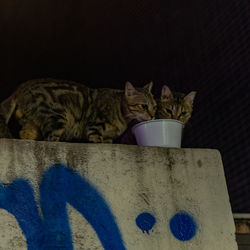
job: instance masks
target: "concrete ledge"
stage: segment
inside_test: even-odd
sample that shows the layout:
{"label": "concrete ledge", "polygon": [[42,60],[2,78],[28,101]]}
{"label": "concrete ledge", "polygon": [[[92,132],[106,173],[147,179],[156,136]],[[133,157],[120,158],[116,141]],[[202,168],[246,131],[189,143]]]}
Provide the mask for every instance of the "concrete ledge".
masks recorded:
{"label": "concrete ledge", "polygon": [[237,250],[235,239],[235,228],[228,195],[220,153],[216,150],[204,149],[171,149],[163,148],[105,144],[90,144],[41,142],[20,140],[0,139],[0,207],[0,249],[44,249],[48,250],[67,249],[152,250]]}

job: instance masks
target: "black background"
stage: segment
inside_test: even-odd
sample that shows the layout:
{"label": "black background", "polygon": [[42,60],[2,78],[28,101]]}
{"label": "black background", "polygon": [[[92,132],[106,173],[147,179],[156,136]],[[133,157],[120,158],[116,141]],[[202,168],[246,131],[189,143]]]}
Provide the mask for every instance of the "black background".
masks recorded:
{"label": "black background", "polygon": [[159,95],[162,85],[167,84],[173,91],[186,92],[194,90],[198,92],[195,102],[193,116],[185,131],[182,147],[209,148],[219,149],[222,155],[233,212],[250,212],[250,145],[249,118],[250,96],[249,92],[250,46],[250,0],[188,0],[111,0],[107,1],[87,0],[11,0],[0,0],[0,62],[1,100],[9,96],[20,83],[29,79],[49,77],[78,81],[94,88],[102,87],[123,88],[127,79],[139,88],[152,79],[154,83],[154,94]]}

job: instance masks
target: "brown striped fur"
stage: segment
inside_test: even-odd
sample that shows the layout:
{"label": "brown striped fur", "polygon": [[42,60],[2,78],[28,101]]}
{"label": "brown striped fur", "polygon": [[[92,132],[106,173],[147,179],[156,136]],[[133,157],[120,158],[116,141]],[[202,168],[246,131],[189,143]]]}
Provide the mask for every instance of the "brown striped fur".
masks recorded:
{"label": "brown striped fur", "polygon": [[[52,79],[35,79],[24,83],[6,100],[0,106],[0,128],[3,120],[7,126],[11,115],[15,117],[21,127],[19,134],[21,139],[60,141],[85,140],[92,142],[111,142],[125,131],[129,122],[134,119],[138,121],[153,119],[155,115],[156,107],[156,103],[151,92],[152,86],[152,82],[141,88],[134,88],[132,84],[127,82],[125,86],[125,90],[107,89],[92,89],[76,82]],[[3,135],[6,131],[6,137],[10,135],[7,129],[3,127]]]}
{"label": "brown striped fur", "polygon": [[176,92],[172,92],[168,87],[169,86],[164,85],[161,92],[161,96],[159,100],[157,100],[157,106],[156,119],[173,119],[178,120],[186,124],[190,118],[192,114],[193,108],[193,102],[196,95],[196,94],[195,90],[187,94],[180,93]]}

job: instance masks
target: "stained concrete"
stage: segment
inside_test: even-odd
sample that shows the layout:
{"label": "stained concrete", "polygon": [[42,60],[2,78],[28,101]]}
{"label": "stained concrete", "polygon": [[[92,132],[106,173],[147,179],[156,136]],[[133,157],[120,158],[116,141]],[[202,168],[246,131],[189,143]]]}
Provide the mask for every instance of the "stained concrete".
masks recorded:
{"label": "stained concrete", "polygon": [[[36,241],[37,234],[32,234],[31,240],[27,241],[27,234],[31,235],[30,229],[23,230],[22,223],[29,225],[33,219],[25,215],[27,203],[23,203],[23,211],[12,211],[10,207],[12,196],[5,198],[6,190],[16,180],[24,180],[28,182],[34,193],[34,198],[38,208],[39,216],[42,220],[45,213],[44,207],[40,208],[41,202],[48,205],[51,201],[42,201],[40,193],[43,188],[42,181],[46,181],[51,187],[53,193],[61,192],[51,182],[61,181],[53,178],[47,180],[45,173],[51,169],[53,165],[59,163],[64,165],[89,183],[101,195],[112,215],[122,240],[123,249],[134,250],[233,250],[237,249],[234,234],[235,230],[220,153],[216,150],[206,149],[182,149],[103,144],[88,144],[41,142],[21,140],[0,139],[0,180],[2,184],[0,191],[0,206],[6,209],[0,209],[0,249],[25,249]],[[109,229],[109,223],[104,224],[97,222],[97,230],[82,213],[72,206],[73,202],[69,201],[66,206],[69,221],[62,221],[70,227],[70,244],[76,249],[88,250],[111,249],[116,250],[112,241],[117,241],[116,237],[104,235],[112,244],[108,247],[103,244],[97,231]],[[192,223],[181,221],[180,225],[171,229],[171,222],[175,215],[181,213],[186,215]],[[141,222],[145,230],[141,229],[135,219],[142,213],[152,216],[154,223],[147,218]],[[46,246],[47,234],[38,228],[40,233],[45,235],[43,239],[43,246],[38,244],[37,249],[54,249]],[[15,198],[18,202],[26,197],[26,192],[20,194],[14,190],[14,194],[19,194]],[[78,190],[80,192],[73,198],[81,200],[84,190]],[[182,240],[174,235],[175,229],[183,236]],[[58,249],[73,249],[68,246],[61,245]],[[98,210],[98,215],[104,211],[103,217],[107,216],[105,210]],[[90,191],[88,199],[95,199]],[[53,211],[57,216],[57,209],[55,205]],[[93,214],[95,214],[95,206],[92,206]],[[80,206],[87,207],[83,201]],[[152,228],[146,229],[151,222]],[[65,195],[61,193],[59,198]],[[36,230],[36,226],[32,225],[32,227]]]}

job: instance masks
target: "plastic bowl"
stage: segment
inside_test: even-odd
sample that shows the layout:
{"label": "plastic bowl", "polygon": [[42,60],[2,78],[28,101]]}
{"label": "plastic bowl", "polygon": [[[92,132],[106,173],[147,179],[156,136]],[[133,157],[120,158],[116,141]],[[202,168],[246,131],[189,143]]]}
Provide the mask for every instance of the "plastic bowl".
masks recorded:
{"label": "plastic bowl", "polygon": [[169,119],[155,119],[157,120],[153,120],[141,122],[135,125],[132,130],[135,136],[138,145],[145,146],[150,146],[171,147],[179,148],[181,147],[181,143],[183,127],[183,123],[177,120]]}

